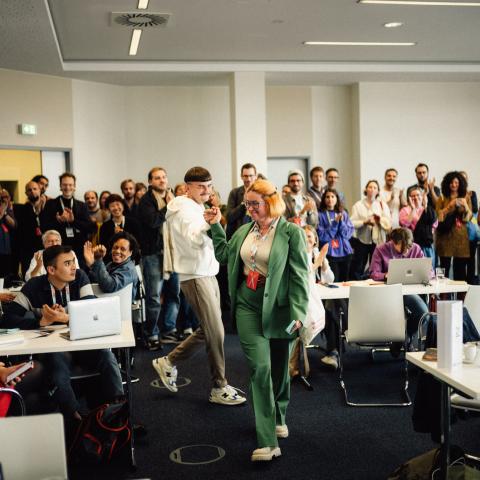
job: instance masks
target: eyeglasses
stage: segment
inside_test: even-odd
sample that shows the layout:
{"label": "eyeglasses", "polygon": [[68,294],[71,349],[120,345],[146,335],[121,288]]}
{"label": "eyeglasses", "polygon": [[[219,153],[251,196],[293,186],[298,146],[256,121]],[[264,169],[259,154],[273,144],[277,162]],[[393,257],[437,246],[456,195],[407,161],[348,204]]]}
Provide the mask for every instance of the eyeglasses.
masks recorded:
{"label": "eyeglasses", "polygon": [[254,210],[258,210],[260,206],[260,205],[264,205],[267,202],[263,201],[260,202],[256,201],[247,201],[247,200],[243,202],[243,204],[247,210],[250,207],[254,209]]}

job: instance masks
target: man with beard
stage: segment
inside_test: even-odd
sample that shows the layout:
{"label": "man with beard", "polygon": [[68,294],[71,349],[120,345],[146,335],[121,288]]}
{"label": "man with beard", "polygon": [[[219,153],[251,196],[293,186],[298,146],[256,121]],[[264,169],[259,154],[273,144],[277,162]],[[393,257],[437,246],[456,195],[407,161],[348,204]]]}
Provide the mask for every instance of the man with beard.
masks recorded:
{"label": "man with beard", "polygon": [[31,258],[36,251],[43,248],[42,243],[42,233],[40,219],[40,215],[43,209],[44,205],[42,198],[40,185],[34,181],[29,181],[25,187],[25,193],[27,197],[27,201],[22,205],[15,205],[15,214],[18,222],[16,234],[18,245],[19,258],[21,265],[22,275],[24,276],[29,266]]}
{"label": "man with beard", "polygon": [[103,224],[103,215],[99,207],[98,200],[98,195],[96,191],[91,190],[84,193],[84,200],[88,210],[89,215],[91,219],[94,223]]}
{"label": "man with beard", "polygon": [[87,207],[84,202],[75,199],[74,195],[76,188],[76,177],[71,173],[66,172],[59,176],[61,195],[54,199],[48,200],[40,216],[41,222],[42,230],[55,230],[59,232],[62,238],[62,244],[71,246],[80,262],[80,267],[84,266],[83,255],[83,247],[90,235],[96,232],[97,228],[96,224],[92,222],[89,216]]}
{"label": "man with beard", "polygon": [[124,199],[125,208],[124,211],[125,216],[132,216],[136,217],[138,213],[138,206],[135,202],[135,182],[131,179],[127,179],[122,181],[120,186]]}
{"label": "man with beard", "polygon": [[[168,279],[163,279],[163,236],[162,231],[168,204],[175,197],[168,185],[168,177],[165,169],[161,167],[153,167],[148,174],[149,189],[140,200],[138,207],[138,219],[140,220],[143,234],[140,239],[141,243],[143,273],[146,293],[146,326],[148,338],[147,348],[151,350],[158,350],[161,346],[159,337],[160,331],[158,324],[161,314],[163,319],[162,338],[162,343],[176,343],[177,339],[176,331],[176,323],[180,302],[180,287],[177,274],[173,273]],[[163,292],[163,305],[160,301],[160,297]]]}
{"label": "man with beard", "polygon": [[429,166],[423,163],[419,163],[415,168],[415,172],[417,179],[417,183],[408,188],[415,186],[420,188],[422,192],[426,192],[428,199],[428,203],[434,207],[435,207],[437,201],[440,196],[440,191],[439,187],[435,186],[435,178],[429,181]]}
{"label": "man with beard", "polygon": [[288,177],[288,184],[292,192],[285,197],[286,209],[284,215],[287,220],[296,224],[302,227],[308,224],[316,229],[318,225],[318,212],[314,200],[309,196],[303,193],[304,180],[303,173],[299,170],[290,170]]}
{"label": "man with beard", "polygon": [[308,194],[314,199],[317,209],[320,210],[321,200],[324,192],[326,188],[324,184],[324,169],[320,166],[316,166],[311,169],[310,174],[311,186],[308,190]]}
{"label": "man with beard", "polygon": [[242,186],[232,189],[228,198],[226,215],[227,223],[226,232],[227,238],[231,238],[233,234],[241,225],[250,221],[250,217],[247,216],[247,212],[243,202],[245,193],[257,178],[256,166],[250,163],[246,163],[241,168],[241,177],[243,182]]}
{"label": "man with beard", "polygon": [[385,183],[383,187],[380,191],[380,198],[386,202],[391,212],[392,228],[399,228],[399,213],[400,209],[407,205],[403,190],[399,189],[395,185],[397,179],[398,173],[395,168],[390,168],[386,170],[384,175]]}

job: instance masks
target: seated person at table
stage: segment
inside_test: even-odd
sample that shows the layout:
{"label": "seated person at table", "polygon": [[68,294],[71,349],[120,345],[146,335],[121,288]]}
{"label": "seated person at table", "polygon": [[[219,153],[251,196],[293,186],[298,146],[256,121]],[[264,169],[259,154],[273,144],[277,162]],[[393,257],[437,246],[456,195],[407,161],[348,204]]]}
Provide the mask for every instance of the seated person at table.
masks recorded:
{"label": "seated person at table", "polygon": [[[68,324],[69,316],[66,310],[67,303],[70,301],[94,298],[92,288],[85,273],[76,267],[73,251],[69,246],[56,245],[48,248],[43,253],[43,262],[48,274],[33,278],[26,283],[13,302],[7,305],[2,325],[7,328],[36,329],[54,324]],[[95,369],[100,373],[103,392],[106,400],[111,401],[123,396],[122,380],[116,359],[109,349],[54,353],[46,354],[43,359],[46,370],[56,388],[54,397],[67,420],[75,419],[81,420],[80,406],[70,383],[71,370],[73,364]]]}
{"label": "seated person at table", "polygon": [[[388,264],[391,259],[406,258],[423,258],[424,255],[419,245],[413,243],[413,234],[409,229],[403,228],[396,228],[391,231],[389,241],[376,247],[372,257],[372,261],[370,267],[370,276],[373,280],[382,281],[386,280],[388,273]],[[404,295],[403,297],[407,320],[407,334],[411,343],[411,337],[417,330],[419,321],[423,314],[428,312],[427,306],[419,295]]]}
{"label": "seated person at table", "polygon": [[[43,262],[43,250],[38,250],[34,255],[31,260],[30,265],[25,275],[25,281],[31,280],[30,278],[47,274]],[[42,243],[45,249],[46,248],[56,245],[62,245],[62,240],[61,236],[59,232],[55,230],[47,230],[42,236]],[[78,262],[74,252],[73,253],[75,259],[75,263],[78,269]]]}
{"label": "seated person at table", "polygon": [[105,265],[103,260],[107,251],[104,245],[100,245],[93,247],[91,242],[86,242],[84,246],[84,256],[86,264],[90,269],[89,274],[90,280],[94,283],[98,283],[101,290],[106,293],[116,292],[122,289],[129,284],[132,284],[132,300],[136,299],[139,281],[137,273],[133,259],[138,258],[139,250],[137,242],[133,236],[126,232],[119,232],[114,235],[112,239],[111,256],[113,260]]}

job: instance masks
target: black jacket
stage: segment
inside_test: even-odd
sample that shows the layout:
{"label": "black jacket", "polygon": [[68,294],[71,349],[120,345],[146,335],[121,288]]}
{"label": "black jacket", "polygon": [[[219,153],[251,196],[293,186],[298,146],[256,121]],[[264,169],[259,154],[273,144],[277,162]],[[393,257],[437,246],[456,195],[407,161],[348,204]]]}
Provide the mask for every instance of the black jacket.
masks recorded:
{"label": "black jacket", "polygon": [[137,211],[137,217],[140,222],[142,233],[140,241],[142,255],[163,254],[163,239],[162,230],[167,209],[166,206],[160,210],[158,208],[158,203],[152,191],[151,186],[149,189],[141,199]]}
{"label": "black jacket", "polygon": [[[56,220],[56,213],[62,214],[63,210],[59,197],[48,200],[40,216],[42,232],[52,229],[57,231],[61,234],[63,244],[71,246],[75,252],[79,260],[83,259],[83,246],[91,233],[95,233],[97,229],[97,224],[91,221],[86,204],[78,200],[74,199],[72,208],[74,219],[72,224],[61,223]],[[73,228],[73,237],[67,236],[67,228]],[[72,201],[64,200],[65,207],[70,207]]]}
{"label": "black jacket", "polygon": [[[99,235],[99,242],[110,250],[110,242],[115,233],[115,226],[112,218],[102,224],[100,228]],[[127,217],[126,215],[125,219],[124,228],[123,226],[124,231],[129,233],[134,236],[138,243],[140,244],[141,240],[141,228],[139,223],[137,219],[133,217]]]}
{"label": "black jacket", "polygon": [[431,204],[429,203],[426,208],[423,212],[418,221],[413,232],[414,242],[418,244],[421,247],[431,247],[433,243],[433,238],[432,227],[436,220],[437,220],[437,216],[435,210]]}

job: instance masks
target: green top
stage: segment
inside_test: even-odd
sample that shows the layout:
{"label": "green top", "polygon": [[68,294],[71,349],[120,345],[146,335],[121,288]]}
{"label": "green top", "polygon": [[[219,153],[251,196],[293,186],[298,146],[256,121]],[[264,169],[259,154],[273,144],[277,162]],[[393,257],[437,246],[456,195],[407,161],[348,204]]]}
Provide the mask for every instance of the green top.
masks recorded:
{"label": "green top", "polygon": [[[265,286],[262,313],[262,319],[263,333],[266,338],[277,338],[290,339],[294,337],[285,331],[292,320],[305,321],[308,305],[308,257],[306,247],[306,238],[302,229],[280,217],[276,228],[268,263],[268,273]],[[253,224],[249,223],[240,227],[228,242],[223,229],[220,224],[211,225],[211,231],[216,257],[219,262],[228,266],[229,289],[231,300],[233,318],[235,318],[236,297],[240,282],[243,281],[243,263],[240,257],[240,249]]]}

